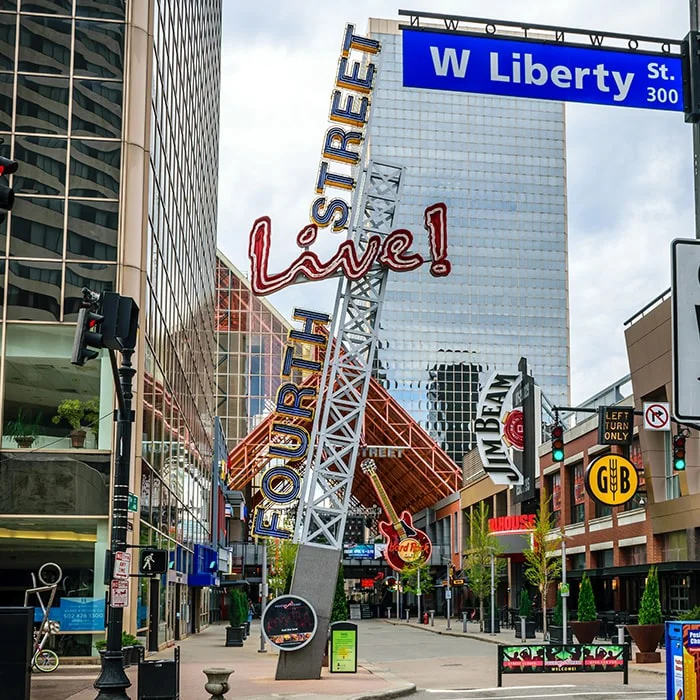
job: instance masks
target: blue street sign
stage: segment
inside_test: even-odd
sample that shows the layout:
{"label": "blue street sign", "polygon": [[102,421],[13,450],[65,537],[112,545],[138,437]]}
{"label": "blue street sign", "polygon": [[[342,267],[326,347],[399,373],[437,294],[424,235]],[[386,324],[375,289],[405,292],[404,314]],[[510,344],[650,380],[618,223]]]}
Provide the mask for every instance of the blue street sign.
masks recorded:
{"label": "blue street sign", "polygon": [[403,29],[403,86],[508,96],[675,111],[683,111],[682,61],[679,56],[663,55],[498,38]]}

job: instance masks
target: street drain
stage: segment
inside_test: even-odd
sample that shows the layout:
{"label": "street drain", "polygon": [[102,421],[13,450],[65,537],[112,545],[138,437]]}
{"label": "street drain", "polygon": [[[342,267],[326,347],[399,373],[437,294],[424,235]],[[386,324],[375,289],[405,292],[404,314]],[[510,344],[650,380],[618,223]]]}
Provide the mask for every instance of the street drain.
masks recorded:
{"label": "street drain", "polygon": [[462,664],[460,663],[454,663],[450,664],[443,664],[440,666],[445,667],[453,667],[462,666]]}

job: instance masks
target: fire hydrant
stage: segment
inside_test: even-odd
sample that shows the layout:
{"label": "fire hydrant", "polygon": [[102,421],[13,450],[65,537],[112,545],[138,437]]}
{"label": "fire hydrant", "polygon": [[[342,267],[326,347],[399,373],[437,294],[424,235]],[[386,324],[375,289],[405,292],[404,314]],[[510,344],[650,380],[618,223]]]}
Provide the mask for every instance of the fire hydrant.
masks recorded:
{"label": "fire hydrant", "polygon": [[423,615],[422,623],[427,625],[429,621],[429,616],[427,612],[426,611]]}

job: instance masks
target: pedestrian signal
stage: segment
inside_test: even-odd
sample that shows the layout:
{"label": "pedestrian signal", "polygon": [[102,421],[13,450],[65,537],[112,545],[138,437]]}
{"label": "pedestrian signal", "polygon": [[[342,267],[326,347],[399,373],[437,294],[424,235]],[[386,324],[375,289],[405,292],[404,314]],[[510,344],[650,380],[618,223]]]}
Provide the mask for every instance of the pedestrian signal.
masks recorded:
{"label": "pedestrian signal", "polygon": [[139,570],[142,575],[159,575],[167,572],[168,568],[168,553],[166,550],[145,548],[140,550],[139,563]]}

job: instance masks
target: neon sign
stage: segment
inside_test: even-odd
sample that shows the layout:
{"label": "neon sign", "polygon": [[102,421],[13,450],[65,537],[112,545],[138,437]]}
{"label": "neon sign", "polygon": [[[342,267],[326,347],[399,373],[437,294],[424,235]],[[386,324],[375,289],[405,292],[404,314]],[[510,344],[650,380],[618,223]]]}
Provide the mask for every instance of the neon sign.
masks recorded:
{"label": "neon sign", "polygon": [[376,68],[374,63],[365,60],[365,68],[358,62],[349,63],[351,51],[358,52],[366,59],[366,54],[373,55],[380,51],[380,42],[354,34],[354,25],[348,23],[344,34],[335,82],[336,89],[332,92],[329,118],[331,125],[326,132],[322,146],[321,161],[315,187],[316,193],[322,195],[314,200],[311,206],[310,219],[317,227],[325,228],[331,225],[335,233],[347,228],[350,216],[350,206],[345,199],[337,197],[328,202],[325,193],[328,188],[348,192],[354,189],[356,182],[353,176],[330,171],[331,167],[339,163],[351,167],[358,166],[361,152],[352,149],[359,147],[364,139],[369,116],[370,99]]}
{"label": "neon sign", "polygon": [[[361,279],[376,262],[394,272],[407,272],[415,269],[426,262],[420,254],[408,251],[413,243],[413,234],[406,229],[397,229],[384,238],[377,235],[369,236],[363,251],[359,251],[354,241],[346,240],[340,244],[335,254],[326,262],[322,262],[316,253],[306,250],[284,270],[278,273],[269,273],[268,268],[271,240],[271,222],[269,217],[263,216],[256,220],[250,233],[249,254],[251,265],[251,286],[254,294],[261,296],[271,294],[299,281],[318,281],[342,274],[350,280]],[[435,203],[424,210],[424,225],[427,231],[432,260],[430,266],[431,274],[436,277],[447,276],[451,270],[451,265],[447,257],[447,206],[443,203]],[[315,242],[318,230],[316,224],[309,224],[298,233],[296,241],[300,248],[308,247]]]}
{"label": "neon sign", "polygon": [[[309,344],[317,348],[326,349],[329,335],[317,332],[330,323],[330,315],[295,308],[293,318],[304,323],[302,330],[290,330],[287,337],[290,342],[286,347],[282,363],[282,377],[288,380],[279,387],[276,398],[275,419],[272,425],[268,450],[269,455],[287,460],[285,464],[276,464],[268,469],[262,477],[261,490],[263,501],[255,508],[251,526],[253,536],[289,539],[292,534],[281,519],[299,497],[301,478],[297,465],[302,463],[310,447],[309,426],[313,423],[314,409],[310,404],[315,404],[317,397],[317,387],[303,386],[291,381],[292,369],[315,373],[321,372],[323,364],[294,354],[295,347],[292,342]],[[283,440],[290,436],[296,439],[291,444]]]}

